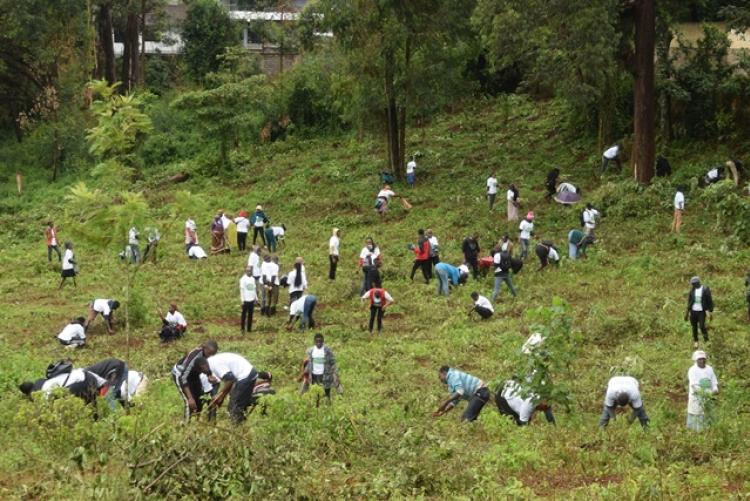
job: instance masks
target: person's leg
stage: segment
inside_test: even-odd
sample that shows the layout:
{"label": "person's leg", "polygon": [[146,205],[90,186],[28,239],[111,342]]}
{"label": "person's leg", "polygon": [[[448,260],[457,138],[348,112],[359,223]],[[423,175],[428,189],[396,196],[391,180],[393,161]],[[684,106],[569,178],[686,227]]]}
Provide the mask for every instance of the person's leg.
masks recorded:
{"label": "person's leg", "polygon": [[569,242],[569,258],[572,260],[576,260],[577,256],[577,245],[576,245],[571,242]]}
{"label": "person's leg", "polygon": [[489,210],[492,211],[495,202],[496,194],[488,194]]}
{"label": "person's leg", "polygon": [[245,420],[245,411],[251,404],[253,400],[252,392],[257,378],[257,373],[254,369],[249,376],[235,383],[230,393],[230,399],[228,409],[232,421],[236,424],[240,423]]}
{"label": "person's leg", "polygon": [[479,268],[478,259],[475,255],[470,263],[471,265],[473,278],[478,281],[479,275]]}
{"label": "person's leg", "polygon": [[258,233],[258,228],[254,226],[253,229],[253,245],[257,245],[256,244]]}
{"label": "person's leg", "polygon": [[633,416],[637,417],[640,423],[643,428],[648,428],[649,423],[649,419],[645,411],[645,407],[643,405],[637,409],[633,409]]}
{"label": "person's leg", "polygon": [[369,325],[368,327],[369,333],[372,334],[375,319],[376,315],[376,309],[377,309],[374,305],[370,305],[370,310]]}
{"label": "person's leg", "polygon": [[189,422],[190,418],[190,408],[188,403],[188,399],[184,392],[177,376],[173,374],[172,379],[174,383],[177,388],[179,394],[182,399],[184,407],[183,412],[183,417],[185,423]]}
{"label": "person's leg", "polygon": [[495,400],[500,414],[511,417],[516,424],[520,426],[522,425],[519,414],[514,411],[510,406],[505,398],[501,396],[501,390],[497,392]]}
{"label": "person's leg", "polygon": [[516,291],[513,284],[511,275],[509,273],[504,279],[504,280],[508,287],[513,297],[516,297]]}
{"label": "person's leg", "polygon": [[520,239],[521,247],[521,259],[525,260],[528,255],[529,241],[528,239]]}
{"label": "person's leg", "polygon": [[485,404],[489,401],[490,393],[488,388],[481,388],[473,395],[467,406],[467,407],[462,416],[462,421],[468,421],[470,422],[476,420]]}
{"label": "person's leg", "polygon": [[555,425],[556,423],[551,406],[547,406],[547,408],[543,411],[547,422],[552,424]]}
{"label": "person's leg", "polygon": [[706,317],[706,312],[704,311],[700,311],[698,316],[698,320],[701,332],[703,336],[704,341],[707,342],[709,339],[708,335],[708,331],[705,323]]}
{"label": "person's leg", "polygon": [[245,301],[242,302],[241,319],[241,331],[244,333],[246,330],[248,311],[249,302]]}
{"label": "person's leg", "polygon": [[48,251],[48,262],[51,262],[52,250],[52,246],[48,245],[47,249]]}
{"label": "person's leg", "polygon": [[427,259],[428,260],[421,261],[421,265],[422,273],[426,283],[430,283],[429,282],[432,277],[431,260]]}
{"label": "person's leg", "polygon": [[417,269],[420,267],[420,262],[415,259],[413,262],[413,265],[410,274],[410,280],[413,280]]}
{"label": "person's leg", "polygon": [[478,306],[474,308],[476,309],[475,310],[479,315],[482,319],[489,319],[492,315],[493,313],[488,308],[480,307],[482,306]]}
{"label": "person's leg", "polygon": [[690,322],[692,330],[692,334],[694,343],[698,343],[698,327],[699,319],[698,312],[691,310],[690,315]]}
{"label": "person's leg", "polygon": [[600,170],[600,175],[604,175],[604,174],[606,171],[609,163],[609,159],[603,156],[602,158],[602,162]]}
{"label": "person's leg", "polygon": [[245,250],[246,247],[247,233],[239,232],[237,232],[237,245],[239,250]]}
{"label": "person's leg", "polygon": [[610,408],[605,405],[604,404],[602,414],[599,421],[599,427],[606,427],[610,419],[614,417],[614,408]]}
{"label": "person's leg", "polygon": [[334,280],[335,278],[335,256],[329,254],[329,272],[328,276],[329,280]]}
{"label": "person's leg", "polygon": [[278,302],[279,292],[279,287],[276,283],[271,286],[271,297],[270,310],[269,315],[275,315]]}
{"label": "person's leg", "polygon": [[249,302],[248,303],[248,309],[247,328],[247,332],[252,332],[252,328],[254,311],[255,301],[251,301]]}
{"label": "person's leg", "polygon": [[377,325],[378,333],[379,335],[382,331],[382,322],[384,313],[384,309],[382,308],[377,308]]}
{"label": "person's leg", "polygon": [[499,276],[495,276],[494,283],[493,291],[492,293],[491,300],[494,304],[499,294],[501,289],[501,285],[503,281],[503,278]]}
{"label": "person's leg", "polygon": [[260,227],[260,235],[264,246],[268,247],[268,243],[265,237],[265,232],[262,227],[261,229]]}

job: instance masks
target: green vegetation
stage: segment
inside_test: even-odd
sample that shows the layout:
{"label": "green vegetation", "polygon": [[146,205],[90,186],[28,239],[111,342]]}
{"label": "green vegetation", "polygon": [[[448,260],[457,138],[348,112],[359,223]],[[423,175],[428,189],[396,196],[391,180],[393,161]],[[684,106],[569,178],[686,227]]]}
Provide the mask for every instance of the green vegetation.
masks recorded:
{"label": "green vegetation", "polygon": [[[134,277],[131,301],[131,365],[151,377],[150,391],[129,413],[104,410],[96,422],[75,398],[26,402],[15,388],[21,380],[38,377],[51,360],[71,355],[79,366],[126,351],[121,315],[116,336],[107,336],[100,322],[91,326],[89,347],[72,353],[60,347],[53,336],[94,297],[124,298],[125,276],[114,245],[105,249],[78,236],[92,210],[68,200],[79,180],[100,191],[92,206],[111,205],[112,221],[119,221],[119,206],[141,202],[124,198],[95,174],[64,172],[60,184],[49,184],[42,172],[28,174],[24,194],[18,197],[7,170],[2,196],[0,317],[4,324],[0,378],[3,457],[0,462],[0,492],[4,498],[216,498],[250,496],[276,499],[338,497],[525,498],[727,498],[749,490],[745,377],[749,352],[742,285],[748,254],[741,246],[724,248],[733,219],[721,220],[723,198],[691,189],[682,237],[668,235],[672,189],[666,181],[644,189],[617,175],[600,184],[592,175],[600,158],[592,142],[556,132],[566,108],[555,101],[536,104],[518,96],[482,101],[408,134],[409,148],[422,152],[416,190],[396,185],[415,207],[408,212],[396,206],[382,223],[371,209],[383,153],[376,138],[289,139],[236,150],[218,177],[203,177],[201,152],[163,163],[152,142],[176,126],[160,118],[162,101],[152,104],[154,131],[143,145],[140,159],[155,157],[127,187],[149,205],[137,218],[162,229],[159,263],[143,265]],[[578,224],[578,211],[542,201],[545,171],[556,163],[605,213],[597,244],[586,259],[539,272],[531,259],[516,279],[518,299],[502,294],[493,321],[481,322],[467,318],[471,290],[489,293],[491,277],[454,290],[448,299],[435,296],[435,286],[407,280],[413,254],[406,247],[421,226],[435,229],[445,261],[459,262],[461,241],[468,231],[478,231],[485,250],[505,231],[515,233],[501,210],[489,215],[483,198],[485,174],[496,168],[501,182],[519,185],[524,209],[536,210],[538,235],[563,246],[566,232]],[[283,269],[288,271],[295,256],[304,255],[313,293],[319,297],[320,330],[336,354],[346,393],[330,406],[314,407],[318,388],[299,398],[296,377],[304,351],[313,335],[282,330],[283,317],[258,319],[253,335],[240,336],[237,283],[247,258],[235,253],[196,263],[185,258],[181,223],[188,214],[196,217],[202,242],[208,242],[208,223],[216,208],[248,209],[261,202],[273,221],[288,226],[287,248],[280,252]],[[459,425],[457,412],[433,421],[430,414],[447,393],[436,372],[445,362],[497,384],[523,369],[518,352],[535,324],[563,333],[557,297],[565,301],[573,345],[549,369],[554,383],[570,397],[570,410],[556,405],[557,428],[538,418],[528,428],[518,428],[488,405],[476,424]],[[256,366],[273,371],[278,392],[242,426],[234,429],[223,411],[215,427],[203,422],[180,426],[181,404],[168,372],[181,353],[207,338],[217,338],[222,349],[244,353]],[[681,320],[688,278],[697,272],[714,291],[717,306],[708,353],[722,384],[712,429],[702,434],[689,433],[684,427],[691,345],[688,325]],[[621,367],[627,357],[636,358],[652,428],[646,433],[620,419],[601,432],[596,424],[610,369]],[[366,332],[366,310],[357,297],[360,279],[354,265],[365,236],[372,235],[384,252],[384,281],[396,302],[386,315],[384,336],[372,339]],[[51,217],[61,225],[60,240],[74,239],[81,270],[77,287],[56,291],[59,267],[44,262],[43,222]],[[725,147],[702,144],[673,148],[674,182],[687,182],[727,155]],[[191,324],[186,338],[170,346],[158,344],[156,307],[175,300]],[[337,282],[327,281],[327,239],[333,226],[342,228],[342,261]],[[185,156],[199,131],[177,131],[172,144]],[[166,179],[182,169],[195,174],[177,190]],[[113,225],[111,237],[125,243],[124,225]],[[3,156],[20,151],[7,145]]]}

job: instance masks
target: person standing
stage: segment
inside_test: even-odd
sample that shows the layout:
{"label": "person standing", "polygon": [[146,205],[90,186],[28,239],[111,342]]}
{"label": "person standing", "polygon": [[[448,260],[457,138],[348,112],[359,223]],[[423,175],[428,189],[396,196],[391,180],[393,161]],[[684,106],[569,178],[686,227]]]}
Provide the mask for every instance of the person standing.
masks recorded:
{"label": "person standing", "polygon": [[468,277],[468,269],[465,265],[461,265],[458,267],[453,266],[445,262],[440,262],[435,266],[435,270],[437,281],[437,294],[448,296],[450,285],[458,286],[465,283]]}
{"label": "person standing", "polygon": [[412,155],[411,160],[407,163],[406,168],[406,175],[407,183],[409,184],[410,188],[414,188],[416,178],[415,173],[417,166],[414,155]]}
{"label": "person standing", "polygon": [[607,426],[610,419],[615,419],[615,411],[616,407],[622,407],[629,405],[633,411],[631,416],[627,419],[630,424],[637,417],[644,429],[648,427],[649,419],[645,411],[642,400],[638,382],[634,377],[628,376],[615,376],[609,380],[605,396],[603,411],[598,425],[603,428]]}
{"label": "person standing", "polygon": [[48,254],[48,262],[51,262],[53,250],[57,255],[59,263],[62,259],[61,253],[58,246],[57,233],[60,228],[54,225],[53,221],[48,221],[45,231],[45,235],[46,239]]}
{"label": "person standing", "polygon": [[150,257],[153,264],[156,264],[157,258],[157,250],[160,239],[160,233],[158,229],[154,227],[146,227],[145,231],[147,235],[147,245],[143,255],[143,262],[146,262]]}
{"label": "person standing", "polygon": [[439,407],[433,414],[433,417],[439,417],[451,410],[456,406],[459,400],[465,400],[469,402],[462,416],[462,422],[470,422],[476,420],[485,404],[490,400],[490,392],[486,385],[481,379],[469,374],[450,367],[446,365],[441,367],[439,371],[439,378],[441,382],[447,385],[450,395]]}
{"label": "person standing", "polygon": [[476,233],[465,238],[462,245],[462,251],[464,255],[465,262],[471,269],[474,280],[477,280],[479,276],[479,271],[478,260],[481,250],[478,242],[479,238],[478,234]]}
{"label": "person standing", "polygon": [[492,211],[493,209],[497,193],[498,182],[494,172],[487,178],[486,185],[487,189],[486,194],[489,206],[489,210]]}
{"label": "person standing", "polygon": [[471,297],[474,302],[474,305],[471,312],[476,312],[481,318],[485,320],[491,318],[494,313],[494,309],[491,304],[489,300],[475,291],[471,293]]}
{"label": "person standing", "polygon": [[620,158],[621,148],[619,144],[615,144],[609,148],[603,153],[601,166],[600,175],[604,175],[611,161],[613,162],[618,166],[618,172],[621,168],[621,162]]}
{"label": "person standing", "polygon": [[410,249],[414,252],[415,258],[410,275],[410,279],[413,281],[417,269],[421,269],[426,284],[428,284],[432,274],[431,266],[432,262],[430,258],[430,244],[429,239],[425,236],[425,232],[421,227],[418,231],[418,241],[416,246],[410,244]]}
{"label": "person standing", "polygon": [[712,367],[706,364],[707,357],[705,351],[695,351],[692,356],[694,363],[687,372],[688,382],[688,391],[689,395],[687,413],[687,428],[694,431],[703,431],[711,422],[710,408],[706,405],[719,390],[718,381]]}
{"label": "person standing", "polygon": [[186,252],[189,252],[191,247],[198,244],[197,226],[195,222],[192,217],[188,217],[185,223],[185,241]]}
{"label": "person standing", "polygon": [[252,267],[253,271],[253,277],[256,282],[256,290],[260,288],[261,270],[261,265],[260,246],[253,244],[251,251],[248,257],[247,267]]}
{"label": "person standing", "polygon": [[[324,344],[324,336],[319,333],[314,335],[314,345],[307,349],[305,361],[303,367],[303,373],[301,377],[302,383],[300,390],[301,395],[305,393],[309,390],[310,385],[319,385],[323,387],[326,400],[329,405],[331,401],[331,388],[340,388],[340,382],[335,357],[332,351],[328,346]],[[316,405],[319,406],[319,400]]]}
{"label": "person standing", "polygon": [[496,394],[495,398],[496,404],[500,413],[511,417],[518,426],[524,426],[529,424],[535,411],[540,410],[544,412],[546,419],[548,423],[555,424],[555,419],[550,406],[541,402],[537,395],[529,392],[525,393],[517,381],[513,380],[507,380],[504,385]]}
{"label": "person standing", "polygon": [[674,208],[674,212],[673,219],[671,227],[671,231],[675,233],[679,234],[681,229],[683,212],[684,212],[685,203],[685,199],[682,186],[678,186],[675,194],[673,204]]}
{"label": "person standing", "polygon": [[225,398],[229,395],[228,411],[233,424],[239,424],[244,421],[247,408],[254,404],[256,400],[253,395],[253,390],[258,378],[271,381],[272,377],[270,373],[264,371],[258,372],[247,359],[238,354],[228,352],[224,352],[215,355],[207,360],[212,374],[215,378],[221,381],[222,386],[215,398],[211,401],[210,408],[217,408],[221,406]]}
{"label": "person standing", "polygon": [[62,261],[61,280],[58,290],[62,288],[67,278],[72,278],[74,287],[76,287],[76,282],[75,277],[77,273],[75,267],[76,263],[73,251],[73,244],[70,242],[65,242],[65,253]]}
{"label": "person standing", "polygon": [[289,287],[289,305],[302,296],[307,288],[308,284],[306,276],[306,271],[304,265],[303,257],[296,257],[293,270],[289,272],[287,279],[287,283]]}
{"label": "person standing", "polygon": [[516,298],[516,292],[511,278],[512,264],[512,259],[510,253],[501,251],[497,253],[493,256],[493,263],[495,267],[494,275],[495,277],[492,298],[493,304],[496,300],[501,290],[502,283],[505,282],[512,296]]}
{"label": "person standing", "polygon": [[332,236],[330,237],[328,245],[329,249],[329,280],[335,280],[337,268],[338,263],[340,254],[340,230],[337,228],[333,228],[332,232]]}
{"label": "person standing", "polygon": [[369,333],[372,334],[375,321],[377,318],[377,327],[378,335],[380,335],[382,331],[382,321],[384,314],[385,308],[389,305],[393,303],[393,299],[389,293],[385,289],[378,287],[373,287],[361,297],[362,300],[369,299],[370,304]]}
{"label": "person standing", "polygon": [[426,231],[426,235],[428,239],[430,246],[430,257],[432,268],[440,262],[439,253],[439,243],[437,238],[433,235],[433,230],[428,228]]}
{"label": "person standing", "polygon": [[519,191],[514,184],[510,184],[509,188],[507,191],[507,217],[510,222],[517,221],[519,217],[518,213],[518,209],[520,205]]}
{"label": "person standing", "polygon": [[280,283],[279,274],[279,265],[274,261],[270,255],[265,255],[263,264],[261,266],[262,302],[261,314],[268,316],[275,315],[277,306]]}
{"label": "person standing", "polygon": [[255,211],[251,217],[251,223],[253,227],[253,245],[255,245],[257,240],[258,235],[260,235],[264,247],[267,243],[265,237],[264,229],[265,225],[270,221],[265,214],[261,205],[257,205]]}
{"label": "person standing", "polygon": [[594,236],[594,231],[600,214],[598,210],[595,209],[591,203],[587,203],[586,207],[582,214],[582,218],[584,226],[584,231],[586,235],[593,238]]}
{"label": "person standing", "polygon": [[129,229],[128,235],[128,243],[130,250],[132,263],[139,263],[141,259],[139,244],[139,233],[136,227],[134,226]]}
{"label": "person standing", "polygon": [[521,247],[521,252],[520,257],[523,261],[528,256],[531,238],[534,234],[534,213],[530,210],[519,226],[519,239]]}
{"label": "person standing", "polygon": [[297,320],[300,320],[300,330],[304,332],[307,327],[311,328],[311,329],[315,327],[315,322],[313,317],[314,309],[317,303],[317,297],[311,294],[307,294],[302,296],[293,302],[290,307],[290,316],[286,326],[289,328],[293,328]]}
{"label": "person standing", "polygon": [[499,251],[508,253],[511,258],[513,254],[514,245],[510,238],[508,233],[505,233],[499,242]]}
{"label": "person standing", "polygon": [[360,294],[363,294],[371,288],[372,288],[371,278],[372,272],[377,270],[381,262],[381,256],[379,247],[374,242],[373,237],[367,237],[366,240],[365,245],[360,253],[358,264],[363,273],[363,280]]}
{"label": "person standing", "polygon": [[201,397],[210,390],[207,378],[211,375],[208,360],[218,352],[218,345],[214,340],[209,340],[186,354],[176,363],[172,369],[173,380],[183,401],[184,407],[184,421],[188,422],[191,416],[202,412],[203,402]]}
{"label": "person standing", "polygon": [[241,278],[239,283],[242,307],[241,316],[241,333],[252,332],[252,327],[254,307],[257,300],[257,285],[253,273],[253,268],[248,266],[245,273]]}
{"label": "person standing", "polygon": [[248,216],[248,212],[244,210],[241,210],[238,216],[232,219],[236,226],[237,242],[238,250],[243,251],[246,249],[247,235],[249,231],[250,221],[247,216]]}
{"label": "person standing", "polygon": [[691,289],[688,296],[687,310],[685,314],[685,321],[689,320],[691,324],[694,346],[696,349],[698,346],[698,327],[703,335],[704,342],[708,342],[709,338],[706,323],[706,315],[710,315],[714,308],[711,292],[709,288],[702,285],[699,277],[695,276],[690,279]]}
{"label": "person standing", "polygon": [[226,234],[224,222],[224,215],[222,211],[219,211],[213,220],[210,228],[212,237],[211,247],[210,250],[212,255],[221,254],[229,252],[227,244]]}

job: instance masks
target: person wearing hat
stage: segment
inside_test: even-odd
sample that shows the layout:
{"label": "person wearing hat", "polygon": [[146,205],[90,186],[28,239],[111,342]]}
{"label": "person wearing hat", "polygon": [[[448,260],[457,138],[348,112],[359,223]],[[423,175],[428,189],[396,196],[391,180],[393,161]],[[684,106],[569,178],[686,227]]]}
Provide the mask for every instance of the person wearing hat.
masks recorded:
{"label": "person wearing hat", "polygon": [[638,382],[634,377],[628,376],[615,376],[609,380],[605,396],[603,411],[598,425],[603,428],[607,426],[610,419],[615,419],[615,411],[617,407],[623,407],[628,405],[632,408],[632,413],[628,420],[629,424],[637,418],[644,429],[648,427],[649,420],[644,408],[641,396]]}
{"label": "person wearing hat", "polygon": [[706,364],[707,357],[705,352],[698,350],[693,353],[692,358],[695,364],[690,367],[687,375],[689,384],[688,389],[687,428],[694,431],[702,431],[710,423],[710,417],[706,419],[706,403],[710,401],[712,396],[718,393],[718,380],[711,366]]}
{"label": "person wearing hat", "polygon": [[456,267],[444,262],[440,262],[435,267],[435,271],[438,283],[437,290],[438,295],[442,295],[449,296],[449,285],[457,286],[466,283],[469,271],[467,266],[463,264],[458,267]]}
{"label": "person wearing hat", "polygon": [[236,226],[237,240],[237,246],[240,251],[244,251],[246,248],[247,235],[249,230],[250,222],[248,218],[248,212],[244,210],[241,210],[238,216],[232,219]]}
{"label": "person wearing hat", "polygon": [[688,295],[687,309],[684,318],[691,323],[694,347],[698,348],[698,329],[699,327],[705,342],[708,342],[708,331],[706,325],[706,315],[711,313],[714,308],[711,292],[709,288],[702,285],[699,277],[695,276],[690,279],[691,289]]}
{"label": "person wearing hat", "polygon": [[255,211],[251,217],[250,221],[253,227],[253,245],[255,245],[257,240],[258,235],[260,234],[263,245],[266,246],[267,245],[265,237],[264,230],[265,225],[270,221],[265,214],[261,205],[257,205]]}
{"label": "person wearing hat", "polygon": [[338,261],[339,261],[340,233],[339,228],[333,228],[332,235],[329,240],[329,280],[335,280]]}
{"label": "person wearing hat", "polygon": [[524,219],[519,226],[519,239],[521,247],[520,259],[525,260],[528,255],[530,244],[530,240],[534,233],[534,211],[529,211]]}
{"label": "person wearing hat", "polygon": [[490,400],[490,390],[482,380],[472,375],[450,367],[446,365],[439,368],[439,378],[441,382],[447,385],[450,395],[439,407],[433,414],[433,417],[439,417],[451,410],[456,406],[459,400],[464,400],[468,401],[468,405],[462,416],[462,421],[472,421],[476,420],[485,404]]}

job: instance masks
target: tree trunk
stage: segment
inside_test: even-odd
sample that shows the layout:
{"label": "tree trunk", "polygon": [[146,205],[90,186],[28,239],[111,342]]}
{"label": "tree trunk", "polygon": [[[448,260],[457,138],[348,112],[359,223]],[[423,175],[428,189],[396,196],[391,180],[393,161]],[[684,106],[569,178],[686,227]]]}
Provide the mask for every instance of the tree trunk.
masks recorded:
{"label": "tree trunk", "polygon": [[128,24],[125,29],[123,35],[123,46],[122,65],[120,78],[121,84],[120,93],[125,94],[130,90],[131,46],[129,38],[129,16],[128,18]]}
{"label": "tree trunk", "polygon": [[397,102],[395,93],[394,76],[395,58],[392,52],[388,51],[385,56],[385,70],[384,79],[386,103],[387,137],[389,166],[390,170],[399,180],[402,174],[399,168],[399,159],[401,155],[399,151],[399,131]]}
{"label": "tree trunk", "polygon": [[99,67],[104,69],[102,76],[111,86],[115,81],[115,62],[113,32],[111,5],[111,1],[107,0],[100,3],[97,15],[97,28],[99,43],[101,49],[102,63]]}
{"label": "tree trunk", "polygon": [[135,88],[137,84],[139,72],[139,25],[137,13],[133,12],[128,14],[126,40],[130,45],[130,71],[128,81],[129,81],[128,90],[131,90]]}
{"label": "tree trunk", "polygon": [[137,83],[142,86],[145,81],[145,54],[146,50],[145,46],[146,42],[146,19],[147,11],[146,0],[141,0],[141,15],[140,26],[141,42],[139,63],[138,67],[139,71],[137,75]]}
{"label": "tree trunk", "polygon": [[634,138],[632,156],[632,163],[635,180],[641,183],[649,183],[654,175],[655,145],[655,122],[654,77],[655,25],[655,17],[654,0],[635,0],[635,78],[634,101]]}
{"label": "tree trunk", "polygon": [[671,143],[672,138],[671,105],[671,98],[667,90],[666,85],[672,77],[672,66],[669,52],[673,34],[668,25],[664,25],[660,23],[658,31],[658,40],[656,44],[657,64],[656,71],[660,85],[658,98],[659,114],[659,130],[661,139],[664,145]]}

